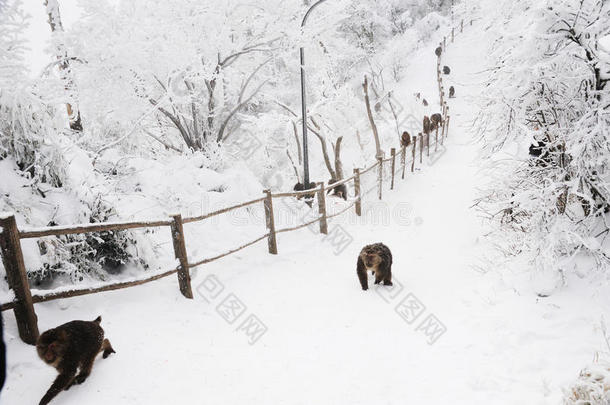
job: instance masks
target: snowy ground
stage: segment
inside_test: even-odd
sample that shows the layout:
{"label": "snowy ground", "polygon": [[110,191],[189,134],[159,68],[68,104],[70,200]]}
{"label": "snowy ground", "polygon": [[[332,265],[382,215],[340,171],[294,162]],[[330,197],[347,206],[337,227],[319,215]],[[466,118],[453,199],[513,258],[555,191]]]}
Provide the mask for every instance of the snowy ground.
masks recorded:
{"label": "snowy ground", "polygon": [[[181,297],[174,277],[131,289],[36,305],[41,331],[73,319],[92,319],[101,314],[106,332],[118,353],[107,360],[99,359],[88,382],[59,395],[57,404],[162,404],[169,403],[220,404],[388,404],[559,403],[562,387],[571,382],[602,345],[599,318],[610,309],[610,303],[603,289],[586,299],[585,291],[595,291],[585,280],[569,280],[569,286],[549,298],[540,298],[527,289],[519,289],[489,268],[486,273],[475,271],[482,229],[471,207],[479,174],[475,159],[478,147],[469,137],[466,126],[474,114],[467,100],[477,96],[480,66],[471,61],[482,60],[477,42],[481,35],[473,26],[453,44],[444,60],[453,69],[447,85],[455,84],[457,98],[451,101],[451,132],[446,151],[433,165],[422,164],[421,169],[398,183],[396,191],[386,191],[383,204],[368,196],[364,209],[377,214],[357,220],[351,212],[329,224],[331,234],[341,227],[354,240],[344,247],[307,229],[278,236],[279,256],[267,255],[265,242],[194,271],[193,284],[199,289],[193,301]],[[5,313],[8,343],[9,380],[2,394],[2,404],[35,404],[54,379],[54,371],[38,359],[33,348],[18,341],[13,313]],[[356,256],[364,243],[384,241],[393,250],[395,289],[375,286],[365,293],[359,288],[355,270]],[[423,62],[411,70],[402,98],[421,90],[435,100],[435,60],[430,47],[412,59]],[[253,345],[241,326],[253,314],[266,326],[266,331]],[[236,297],[245,307],[236,320],[221,317],[228,297]],[[404,304],[417,300],[425,310],[405,312]],[[430,328],[430,314],[443,324],[441,329]]]}

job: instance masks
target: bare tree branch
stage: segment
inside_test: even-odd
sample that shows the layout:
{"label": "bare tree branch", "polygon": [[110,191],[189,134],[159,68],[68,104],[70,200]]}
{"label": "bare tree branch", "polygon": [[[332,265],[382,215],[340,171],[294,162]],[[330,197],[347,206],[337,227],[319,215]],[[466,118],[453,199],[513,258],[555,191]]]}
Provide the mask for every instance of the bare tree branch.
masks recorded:
{"label": "bare tree branch", "polygon": [[220,128],[218,134],[217,138],[217,142],[222,142],[224,138],[223,137],[226,127],[229,122],[237,112],[255,96],[265,84],[267,84],[269,80],[266,80],[260,84],[247,99],[241,102],[236,106],[232,110],[225,119]]}
{"label": "bare tree branch", "polygon": [[173,150],[181,153],[183,151],[182,150],[166,142],[152,133],[146,129],[142,129],[144,132],[152,138],[160,143],[168,149],[172,149]]}

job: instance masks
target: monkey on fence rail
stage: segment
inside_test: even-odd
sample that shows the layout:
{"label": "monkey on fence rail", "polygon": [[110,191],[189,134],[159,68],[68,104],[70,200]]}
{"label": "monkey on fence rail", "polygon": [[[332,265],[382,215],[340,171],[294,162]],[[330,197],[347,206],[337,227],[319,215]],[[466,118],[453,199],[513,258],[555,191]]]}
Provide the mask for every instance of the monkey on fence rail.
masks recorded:
{"label": "monkey on fence rail", "polygon": [[[342,184],[328,189],[327,194],[333,192],[333,195],[345,199],[343,200],[347,200],[347,188],[345,184]],[[330,185],[339,181],[341,181],[333,178],[331,178],[328,183]]]}
{"label": "monkey on fence rail", "polygon": [[435,53],[437,57],[440,57],[442,53],[442,47],[440,46],[435,49]]}
{"label": "monkey on fence rail", "polygon": [[392,277],[391,271],[392,261],[392,255],[390,249],[382,243],[375,243],[363,247],[358,257],[357,264],[357,274],[363,291],[368,289],[368,278],[367,271],[370,270],[375,277],[375,284],[383,283],[384,285],[393,286],[391,279]]}
{"label": "monkey on fence rail", "polygon": [[440,113],[435,113],[430,117],[431,125],[431,130],[434,130],[441,127],[443,125],[443,121],[442,116]]}
{"label": "monkey on fence rail", "polygon": [[107,358],[111,353],[115,353],[108,339],[104,339],[104,331],[100,325],[102,316],[98,316],[94,321],[86,321],[78,320],[69,322],[47,331],[40,335],[36,344],[37,353],[44,362],[55,368],[59,374],[38,405],[46,405],[58,394],[63,390],[68,390],[74,383],[79,384],[83,383],[90,374],[95,358],[99,353],[103,351],[103,358]]}
{"label": "monkey on fence rail", "polygon": [[455,96],[455,91],[454,86],[450,86],[449,91],[449,98],[454,98]]}
{"label": "monkey on fence rail", "polygon": [[404,131],[401,136],[401,146],[406,147],[408,147],[409,146],[411,142],[411,138],[410,134],[406,131]]}
{"label": "monkey on fence rail", "polygon": [[428,116],[424,116],[423,121],[423,133],[428,134],[431,132],[431,124],[430,119]]}

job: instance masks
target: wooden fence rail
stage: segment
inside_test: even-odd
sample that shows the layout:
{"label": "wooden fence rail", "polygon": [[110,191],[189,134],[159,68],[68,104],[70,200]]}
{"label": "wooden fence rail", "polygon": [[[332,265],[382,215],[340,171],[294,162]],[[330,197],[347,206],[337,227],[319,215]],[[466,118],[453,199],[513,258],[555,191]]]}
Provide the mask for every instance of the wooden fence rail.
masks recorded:
{"label": "wooden fence rail", "polygon": [[[269,254],[278,254],[277,234],[297,230],[318,222],[320,233],[328,234],[328,220],[344,213],[353,208],[358,216],[362,216],[362,198],[372,191],[377,190],[378,198],[382,199],[384,179],[384,163],[389,163],[390,170],[389,179],[390,189],[394,189],[396,175],[401,172],[404,180],[407,164],[407,147],[401,147],[400,164],[396,166],[396,149],[392,148],[390,157],[385,159],[380,156],[375,163],[364,169],[354,169],[352,176],[328,185],[320,183],[313,189],[295,192],[274,193],[265,189],[263,197],[241,203],[198,216],[182,218],[180,214],[173,215],[169,218],[146,221],[128,222],[115,222],[18,229],[14,214],[5,214],[0,216],[0,248],[9,286],[14,292],[14,300],[0,305],[0,311],[13,309],[17,323],[20,337],[25,343],[34,344],[39,334],[34,304],[54,300],[104,292],[137,286],[177,274],[179,289],[186,298],[193,298],[190,269],[223,258],[267,238]],[[177,267],[173,269],[144,278],[107,284],[95,287],[68,289],[32,295],[28,281],[26,268],[21,247],[21,240],[23,239],[107,231],[116,231],[154,227],[166,227],[170,228]],[[262,203],[265,213],[266,233],[251,241],[218,255],[189,263],[186,242],[183,228],[184,224],[199,222],[240,208]],[[310,221],[291,227],[276,229],[273,208],[273,199],[289,197],[296,198],[312,196],[317,196],[318,206],[318,216]],[[326,193],[335,187],[353,182],[354,198],[346,207],[332,214],[327,214]],[[442,118],[441,144],[448,135],[450,116],[444,93],[440,66],[442,56],[438,56],[437,79]],[[411,163],[411,173],[415,169],[417,145],[420,149],[419,163],[423,163],[423,150],[427,147],[427,156],[430,156],[430,133],[412,137]],[[362,179],[364,175],[377,168],[376,185],[366,190],[362,189]],[[440,44],[445,51],[447,43],[445,36]],[[452,28],[451,35],[452,42],[457,33]],[[464,26],[463,19],[460,23],[460,34]],[[436,142],[438,147],[438,128],[436,134]]]}

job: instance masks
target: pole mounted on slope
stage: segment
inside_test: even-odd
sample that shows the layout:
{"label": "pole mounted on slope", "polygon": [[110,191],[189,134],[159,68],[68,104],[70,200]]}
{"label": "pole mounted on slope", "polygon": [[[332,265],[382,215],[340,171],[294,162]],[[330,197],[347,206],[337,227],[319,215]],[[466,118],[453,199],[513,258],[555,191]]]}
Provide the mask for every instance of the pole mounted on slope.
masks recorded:
{"label": "pole mounted on slope", "polygon": [[[304,175],[303,181],[304,189],[309,189],[309,168],[308,155],[307,132],[307,115],[306,98],[305,75],[305,64],[304,47],[300,46],[300,62],[301,84],[302,117],[303,147],[303,162],[304,166],[303,177]],[[327,0],[319,0],[310,7],[303,18],[301,25],[302,31],[311,12],[320,4]]]}

